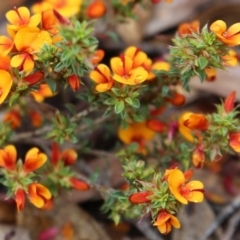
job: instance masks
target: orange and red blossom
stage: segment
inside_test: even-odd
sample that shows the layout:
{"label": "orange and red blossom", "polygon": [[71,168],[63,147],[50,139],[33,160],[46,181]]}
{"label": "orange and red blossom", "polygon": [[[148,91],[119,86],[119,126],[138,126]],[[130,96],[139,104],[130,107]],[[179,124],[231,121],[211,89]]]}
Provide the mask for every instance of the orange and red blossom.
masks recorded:
{"label": "orange and red blossom", "polygon": [[41,19],[41,14],[36,14],[32,16],[30,16],[30,11],[25,7],[20,7],[18,8],[14,7],[14,9],[9,11],[6,13],[6,17],[10,24],[7,27],[15,31],[18,31],[20,28],[28,26],[31,27],[35,27],[40,23]]}
{"label": "orange and red blossom", "polygon": [[39,87],[39,89],[35,91],[31,91],[30,93],[37,102],[43,102],[46,97],[50,97],[54,96],[54,94],[51,90],[48,84],[40,84]]}
{"label": "orange and red blossom", "polygon": [[194,167],[198,168],[202,168],[204,165],[205,160],[205,156],[204,147],[202,145],[198,145],[200,146],[197,146],[193,152],[192,157],[192,162],[194,166]]}
{"label": "orange and red blossom", "polygon": [[95,86],[95,90],[99,92],[104,92],[110,90],[112,87],[114,82],[112,78],[110,69],[104,64],[98,64],[93,71],[91,71],[89,76],[97,85]]}
{"label": "orange and red blossom", "polygon": [[166,130],[166,124],[157,119],[152,119],[147,121],[147,126],[152,130],[155,132],[164,132],[162,131]]}
{"label": "orange and red blossom", "polygon": [[161,210],[159,213],[157,218],[153,225],[153,226],[157,226],[158,230],[163,234],[167,234],[172,230],[172,226],[177,229],[181,227],[181,225],[178,219],[179,218],[177,218],[171,214],[166,210]]}
{"label": "orange and red blossom", "polygon": [[132,46],[128,47],[124,52],[124,55],[128,57],[133,61],[132,66],[134,68],[141,66],[142,66],[147,59],[148,58],[146,53],[142,51],[138,48],[134,46]]}
{"label": "orange and red blossom", "polygon": [[175,91],[174,90],[173,95],[172,97],[166,97],[165,100],[175,106],[181,106],[185,104],[185,96]]}
{"label": "orange and red blossom", "polygon": [[200,24],[201,23],[197,20],[187,23],[184,23],[180,24],[177,31],[180,36],[189,35],[187,34],[192,34],[192,32],[198,32],[199,30]]}
{"label": "orange and red blossom", "polygon": [[148,72],[142,67],[135,67],[134,69],[134,61],[129,57],[125,55],[120,55],[120,57],[115,57],[111,59],[111,68],[114,74],[113,75],[113,79],[118,82],[128,85],[135,85],[139,84],[143,82],[147,79],[148,75]]}
{"label": "orange and red blossom", "polygon": [[204,198],[204,193],[203,195],[204,187],[201,181],[192,181],[188,182],[185,177],[183,172],[178,169],[174,169],[170,171],[170,172],[167,179],[169,188],[171,192],[176,199],[183,204],[187,204],[189,202],[196,202],[194,203],[202,202]]}
{"label": "orange and red blossom", "polygon": [[70,183],[73,188],[80,191],[86,191],[90,189],[90,185],[83,181],[76,178],[70,178]]}
{"label": "orange and red blossom", "polygon": [[29,110],[29,115],[33,126],[35,127],[39,127],[41,126],[43,122],[43,117],[42,119],[41,113],[40,115],[37,111],[31,110],[30,112]]}
{"label": "orange and red blossom", "polygon": [[224,107],[225,112],[227,113],[231,112],[234,108],[234,104],[236,99],[236,91],[232,91],[234,92],[231,92],[225,100],[223,105]]}
{"label": "orange and red blossom", "polygon": [[129,201],[134,204],[136,204],[147,203],[151,201],[148,197],[148,196],[152,195],[152,192],[148,191],[144,192],[140,192],[134,193],[129,196]]}
{"label": "orange and red blossom", "polygon": [[220,41],[221,41],[224,43],[229,46],[235,46],[240,44],[240,23],[236,23],[232,25],[227,29],[227,26],[225,22],[221,20],[216,20],[218,21],[213,22],[210,27],[210,30],[216,34]]}
{"label": "orange and red blossom", "polygon": [[73,75],[67,77],[67,80],[69,84],[73,91],[77,91],[80,87],[80,79],[77,75],[73,74]]}
{"label": "orange and red blossom", "polygon": [[231,66],[233,67],[238,65],[238,60],[239,56],[238,56],[237,52],[236,52],[233,50],[229,50],[228,54],[224,56],[222,56],[223,62],[224,65],[227,66]]}
{"label": "orange and red blossom", "polygon": [[193,112],[187,112],[183,113],[180,117],[178,121],[178,129],[182,136],[186,138],[188,141],[193,142],[194,140],[193,133],[192,135],[192,130],[190,128],[186,127],[184,123],[185,123],[186,119],[187,121],[189,117],[192,113]]}
{"label": "orange and red blossom", "polygon": [[205,68],[204,70],[206,74],[206,81],[211,82],[215,80],[216,80],[217,72],[218,71],[214,68]]}
{"label": "orange and red blossom", "polygon": [[35,73],[29,75],[24,78],[23,77],[23,81],[29,84],[29,86],[33,85],[39,82],[43,79],[44,75],[45,74],[41,71],[38,71],[34,72]]}
{"label": "orange and red blossom", "polygon": [[54,166],[56,166],[61,160],[64,164],[64,166],[69,166],[76,162],[78,156],[77,152],[73,149],[67,149],[62,152],[61,152],[59,147],[57,143],[54,142],[52,145],[52,152],[51,161]]}
{"label": "orange and red blossom", "polygon": [[185,119],[184,124],[186,127],[192,130],[207,130],[208,128],[208,121],[205,115],[201,114],[197,114],[193,113],[191,114],[189,114],[188,118]]}
{"label": "orange and red blossom", "polygon": [[138,152],[143,153],[141,154],[146,154],[147,152],[145,147],[147,142],[153,139],[155,135],[155,132],[148,127],[146,122],[134,122],[136,123],[129,124],[128,127],[124,128],[119,128],[118,131],[118,135],[121,141],[125,143],[126,144],[136,143],[139,145]]}
{"label": "orange and red blossom", "polygon": [[10,123],[11,128],[14,129],[19,128],[21,125],[21,117],[19,111],[15,109],[12,110],[5,114],[4,119],[3,117],[3,122],[8,123]]}
{"label": "orange and red blossom", "polygon": [[38,208],[41,208],[45,206],[52,197],[51,193],[47,188],[42,185],[38,183],[33,183],[28,186],[28,194],[30,202]]}
{"label": "orange and red blossom", "polygon": [[20,211],[24,208],[26,196],[25,198],[25,191],[22,189],[20,188],[19,187],[15,193],[15,199],[18,211]]}
{"label": "orange and red blossom", "polygon": [[29,173],[34,171],[38,169],[44,165],[47,160],[47,158],[46,154],[42,153],[38,148],[34,147],[35,148],[31,148],[27,153],[25,157],[24,165],[23,166],[23,170],[25,173]]}
{"label": "orange and red blossom", "polygon": [[233,132],[228,134],[230,135],[228,136],[229,140],[229,144],[232,149],[236,152],[240,152],[240,132]]}
{"label": "orange and red blossom", "polygon": [[10,171],[15,170],[16,166],[17,154],[16,148],[12,145],[8,145],[1,149],[0,150],[0,167],[2,167]]}
{"label": "orange and red blossom", "polygon": [[11,58],[11,66],[13,67],[17,67],[29,74],[33,69],[34,67],[34,59],[36,58],[35,54],[40,51],[44,44],[50,44],[52,43],[52,39],[50,35],[47,31],[42,30],[37,27],[22,27],[16,34],[14,38],[15,47],[19,53]]}
{"label": "orange and red blossom", "polygon": [[97,18],[99,18],[105,15],[106,11],[106,7],[103,1],[101,0],[93,0],[93,1],[87,8],[87,16],[92,19]]}
{"label": "orange and red blossom", "polygon": [[94,65],[96,65],[101,62],[104,57],[105,53],[104,50],[100,49],[96,50],[96,51],[91,59],[91,63]]}

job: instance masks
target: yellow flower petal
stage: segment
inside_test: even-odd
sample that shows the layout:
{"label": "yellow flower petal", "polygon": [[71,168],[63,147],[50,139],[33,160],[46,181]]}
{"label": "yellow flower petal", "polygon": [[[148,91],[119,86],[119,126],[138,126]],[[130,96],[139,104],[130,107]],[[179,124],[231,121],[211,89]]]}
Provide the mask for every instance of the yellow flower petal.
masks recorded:
{"label": "yellow flower petal", "polygon": [[14,45],[12,40],[7,37],[3,36],[0,36],[0,51],[2,56],[6,56],[12,49]]}
{"label": "yellow flower petal", "polygon": [[212,31],[217,34],[221,35],[226,31],[227,27],[225,22],[221,20],[219,20],[215,21],[215,22],[211,24],[210,29]]}
{"label": "yellow flower petal", "polygon": [[11,59],[10,63],[12,67],[17,67],[21,66],[25,59],[25,56],[27,55],[23,54],[19,54],[14,56],[11,58]]}
{"label": "yellow flower petal", "polygon": [[169,173],[168,177],[167,181],[168,181],[169,188],[171,192],[178,201],[184,204],[186,204],[188,203],[187,199],[183,197],[180,193],[180,189],[181,187],[185,182],[185,177],[183,173],[178,169],[174,169]]}
{"label": "yellow flower petal", "polygon": [[12,24],[16,26],[27,25],[29,21],[30,16],[30,12],[29,12],[28,8],[24,7],[20,7],[14,10],[11,10],[6,13],[6,17],[8,21]]}
{"label": "yellow flower petal", "polygon": [[13,82],[13,81],[10,74],[6,71],[4,70],[0,70],[0,79],[1,77],[0,86],[0,104],[4,102],[4,101],[8,95],[11,89]]}

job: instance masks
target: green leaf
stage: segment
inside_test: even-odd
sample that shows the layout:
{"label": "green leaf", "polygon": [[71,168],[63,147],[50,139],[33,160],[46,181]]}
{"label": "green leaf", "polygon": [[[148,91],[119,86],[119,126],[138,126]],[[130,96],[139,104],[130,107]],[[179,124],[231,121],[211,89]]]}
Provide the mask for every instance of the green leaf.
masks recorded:
{"label": "green leaf", "polygon": [[11,96],[9,100],[9,106],[12,106],[18,99],[20,95],[19,93],[15,93],[12,95]]}
{"label": "green leaf", "polygon": [[124,109],[125,105],[123,100],[120,100],[120,101],[116,103],[114,108],[114,112],[117,114],[121,113]]}
{"label": "green leaf", "polygon": [[65,103],[65,107],[72,113],[70,114],[76,114],[76,110],[74,105],[72,104],[68,103],[66,105]]}
{"label": "green leaf", "polygon": [[49,79],[48,78],[47,83],[50,88],[52,92],[53,93],[57,92],[56,91],[57,86],[55,81],[51,79]]}
{"label": "green leaf", "polygon": [[200,69],[203,69],[201,70],[205,69],[208,64],[208,61],[205,57],[201,56],[198,58],[198,62]]}
{"label": "green leaf", "polygon": [[132,99],[130,97],[126,97],[128,98],[125,98],[125,102],[132,106]]}
{"label": "green leaf", "polygon": [[132,99],[132,107],[137,108],[141,107],[140,106],[140,101],[139,100],[135,98],[136,99]]}
{"label": "green leaf", "polygon": [[167,97],[169,94],[169,87],[167,86],[163,86],[161,91],[161,95],[164,97]]}
{"label": "green leaf", "polygon": [[104,104],[109,105],[115,105],[117,101],[117,99],[115,98],[110,98],[106,100],[105,99]]}

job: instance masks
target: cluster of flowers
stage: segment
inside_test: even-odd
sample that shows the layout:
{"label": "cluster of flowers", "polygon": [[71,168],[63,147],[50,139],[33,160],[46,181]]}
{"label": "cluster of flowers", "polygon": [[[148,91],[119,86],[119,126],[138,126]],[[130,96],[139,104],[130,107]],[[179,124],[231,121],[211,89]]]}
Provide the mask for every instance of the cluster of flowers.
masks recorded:
{"label": "cluster of flowers", "polygon": [[[158,192],[160,191],[163,184],[167,184],[168,189],[166,192],[171,195],[174,199],[169,200],[170,202],[166,202],[166,208],[158,209],[156,220],[153,225],[157,227],[162,234],[166,234],[170,232],[172,228],[172,226],[176,228],[180,228],[180,223],[178,219],[174,215],[179,207],[179,204],[187,204],[190,202],[198,203],[204,201],[204,187],[202,182],[194,180],[195,181],[190,181],[193,174],[193,170],[188,170],[184,173],[180,170],[175,167],[171,169],[167,169],[161,181],[161,186],[156,185],[152,184],[151,191],[138,192],[133,194],[129,197],[129,201],[134,204],[146,204],[146,208],[150,209],[154,208],[154,200],[157,200],[158,196]],[[171,199],[169,197],[165,199]]]}
{"label": "cluster of flowers", "polygon": [[[0,103],[3,103],[9,94],[9,93],[12,88],[13,92],[19,91],[20,92],[31,86],[32,87],[43,79],[45,73],[40,69],[38,69],[37,62],[37,54],[44,45],[45,44],[53,44],[61,40],[61,38],[58,34],[58,25],[62,22],[66,23],[69,22],[52,8],[41,13],[34,14],[32,17],[29,11],[26,7],[19,7],[9,11],[6,15],[9,22],[7,29],[10,37],[0,36],[1,63],[0,70],[1,78],[5,81],[1,81],[0,86],[1,92]],[[39,92],[35,91],[31,91],[31,93],[36,100],[41,101],[45,98],[41,96],[50,96],[53,94],[47,84],[44,84],[39,86]]]}
{"label": "cluster of flowers", "polygon": [[[37,207],[43,209],[51,209],[53,201],[53,196],[47,187],[39,183],[38,175],[34,172],[47,164],[47,155],[43,153],[36,147],[30,149],[26,154],[24,161],[18,160],[16,148],[12,145],[8,145],[1,149],[0,150],[0,166],[3,168],[2,171],[5,180],[4,183],[9,189],[9,196],[14,196],[19,212],[24,208],[26,196],[27,196],[31,203]],[[50,170],[46,169],[42,172],[41,177],[45,176],[45,181],[47,182],[51,180],[58,186],[59,185],[66,188],[72,187],[82,191],[87,190],[91,187],[86,183],[74,177],[74,173],[70,171],[63,173],[65,168],[73,164],[77,159],[77,154],[75,150],[71,149],[67,149],[61,152],[57,143],[52,143],[52,152],[51,161],[48,162]]]}
{"label": "cluster of flowers", "polygon": [[152,59],[148,58],[147,54],[142,51],[136,47],[132,46],[127,48],[124,53],[117,57],[112,58],[110,63],[111,67],[111,71],[108,66],[104,64],[100,64],[96,66],[94,70],[89,75],[92,80],[97,84],[95,88],[97,92],[104,92],[110,90],[114,85],[114,83],[120,83],[126,85],[137,85],[142,83],[147,80],[153,80],[156,76],[153,71],[156,70],[163,70],[167,71],[170,69],[170,65],[166,62],[160,62],[152,63]]}

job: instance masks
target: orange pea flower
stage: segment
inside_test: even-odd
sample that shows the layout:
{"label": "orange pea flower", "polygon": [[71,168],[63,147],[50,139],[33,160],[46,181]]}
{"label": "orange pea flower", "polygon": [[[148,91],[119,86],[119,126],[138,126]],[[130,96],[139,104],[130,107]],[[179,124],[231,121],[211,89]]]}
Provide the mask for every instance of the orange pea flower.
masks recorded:
{"label": "orange pea flower", "polygon": [[236,23],[232,25],[227,29],[227,26],[225,22],[221,20],[216,20],[218,21],[213,22],[210,27],[210,30],[216,34],[220,41],[221,41],[227,45],[231,46],[235,46],[240,44],[240,23]]}
{"label": "orange pea flower", "polygon": [[39,24],[41,20],[41,16],[40,14],[36,14],[30,17],[30,13],[27,7],[20,7],[18,8],[14,7],[14,10],[11,10],[6,13],[6,17],[7,19],[10,23],[11,24],[7,27],[15,31],[18,31],[20,28],[28,26],[29,27],[35,27]]}
{"label": "orange pea flower", "polygon": [[52,9],[47,9],[41,13],[42,17],[41,25],[43,30],[48,31],[52,36],[56,35],[59,31],[58,27],[60,23],[64,24],[68,24],[69,22],[69,20],[65,18],[59,13],[56,10]]}
{"label": "orange pea flower", "polygon": [[132,66],[132,68],[135,68],[143,65],[148,58],[146,53],[145,53],[138,48],[134,46],[132,46],[128,47],[124,52],[124,55],[128,57],[133,61]]}
{"label": "orange pea flower", "polygon": [[17,206],[18,211],[20,211],[24,208],[25,202],[25,197],[26,199],[25,195],[25,191],[23,189],[19,188],[15,193],[15,199]]}
{"label": "orange pea flower", "polygon": [[206,81],[211,82],[215,80],[216,80],[217,72],[218,71],[214,68],[205,68],[205,70],[204,70],[207,76],[206,79]]}
{"label": "orange pea flower", "polygon": [[192,162],[194,166],[194,167],[198,168],[202,168],[204,166],[205,158],[205,154],[203,148],[203,147],[204,146],[200,145],[198,146],[197,146],[193,152],[192,157]]}
{"label": "orange pea flower", "polygon": [[163,132],[166,128],[166,124],[162,123],[160,120],[154,119],[149,120],[147,122],[147,126],[152,130],[155,132]]}
{"label": "orange pea flower", "polygon": [[147,191],[145,192],[140,192],[134,193],[129,196],[129,201],[134,204],[138,204],[151,202],[150,198],[149,200],[148,197],[148,196],[152,195],[152,192]]}
{"label": "orange pea flower", "polygon": [[173,95],[172,97],[166,97],[165,100],[175,106],[181,106],[185,104],[185,96],[175,91],[174,90]]}
{"label": "orange pea flower", "polygon": [[161,210],[158,215],[157,219],[154,223],[153,226],[157,226],[158,230],[163,234],[167,234],[172,230],[172,226],[177,229],[181,227],[181,225],[178,219],[167,211],[165,210]]}
{"label": "orange pea flower", "polygon": [[137,143],[139,146],[138,152],[139,152],[146,155],[147,151],[145,147],[147,142],[153,139],[155,135],[155,132],[148,127],[146,122],[140,122],[142,123],[136,122],[135,123],[129,124],[127,128],[123,129],[124,128],[119,128],[118,131],[118,135],[121,141],[126,144]]}
{"label": "orange pea flower", "polygon": [[203,191],[204,186],[203,186],[202,182],[198,181],[194,181],[186,182],[186,179],[183,173],[183,172],[178,169],[173,169],[169,174],[167,181],[168,181],[169,188],[171,192],[176,199],[183,204],[187,204],[189,202],[196,202],[194,203],[202,202],[204,198]]}
{"label": "orange pea flower", "polygon": [[37,111],[31,110],[30,112],[29,110],[29,115],[33,126],[35,127],[39,127],[41,126],[43,122],[43,118],[42,117]]}
{"label": "orange pea flower", "polygon": [[92,19],[97,18],[99,18],[105,15],[106,11],[106,7],[103,1],[99,0],[95,0],[88,6],[87,11],[87,16]]}
{"label": "orange pea flower", "polygon": [[170,64],[167,62],[163,61],[160,61],[153,63],[151,66],[148,78],[148,80],[151,80],[155,78],[156,76],[156,74],[152,71],[156,70],[154,71],[166,71],[166,72],[170,70]]}
{"label": "orange pea flower", "polygon": [[233,51],[235,50],[230,50],[227,55],[226,55],[221,58],[225,61],[223,62],[225,66],[233,66],[233,67],[238,65],[238,56],[237,52]]}
{"label": "orange pea flower", "polygon": [[191,113],[193,114],[189,114],[189,116],[185,119],[184,124],[187,127],[192,130],[207,130],[208,128],[208,121],[204,114],[199,114]]}
{"label": "orange pea flower", "polygon": [[42,48],[44,44],[50,44],[52,43],[52,39],[49,33],[36,27],[22,27],[16,34],[14,38],[14,42],[17,50],[21,53],[12,57],[11,62],[11,66],[14,67],[20,67],[20,69],[23,69],[26,73],[30,73],[33,70],[34,66],[34,60],[36,57],[34,54],[38,52]]}
{"label": "orange pea flower", "polygon": [[75,163],[78,157],[78,156],[77,152],[73,149],[67,149],[62,152],[61,152],[59,147],[57,143],[54,142],[52,145],[52,152],[51,161],[54,166],[56,166],[57,165],[59,161],[63,161],[63,162],[65,166],[69,166]]}
{"label": "orange pea flower", "polygon": [[201,23],[197,20],[187,23],[184,23],[180,24],[177,31],[179,35],[180,37],[181,35],[181,37],[185,35],[192,34],[192,32],[198,32],[199,30],[200,24]]}
{"label": "orange pea flower", "polygon": [[31,91],[30,94],[34,97],[35,101],[39,102],[43,102],[46,97],[50,97],[54,96],[54,93],[53,93],[48,85],[49,84],[40,84],[39,87],[39,89],[35,91]]}
{"label": "orange pea flower", "polygon": [[114,83],[112,78],[110,69],[104,64],[100,64],[92,71],[91,71],[89,76],[96,84],[97,82],[96,88],[95,86],[96,91],[100,92],[104,92],[109,90],[112,88],[113,84]]}
{"label": "orange pea flower", "polygon": [[34,4],[33,3],[32,10],[35,14],[36,13],[42,12],[49,9],[53,9],[60,13],[62,16],[67,17],[71,17],[77,13],[79,12],[82,2],[82,0],[43,0]]}
{"label": "orange pea flower", "polygon": [[17,153],[16,148],[12,145],[8,145],[1,149],[0,150],[0,167],[2,167],[10,171],[14,170],[16,167]]}
{"label": "orange pea flower", "polygon": [[148,72],[142,67],[138,67],[134,68],[134,61],[129,57],[125,55],[120,55],[120,57],[115,57],[111,59],[111,66],[113,73],[114,71],[113,79],[118,82],[128,85],[135,85],[139,84],[143,82],[147,79],[148,75]]}
{"label": "orange pea flower", "polygon": [[21,118],[20,114],[18,110],[13,110],[9,111],[5,116],[4,115],[3,122],[8,123],[10,123],[11,128],[14,129],[19,128],[21,125]]}
{"label": "orange pea flower", "polygon": [[82,191],[86,191],[90,189],[90,185],[83,181],[76,178],[71,178],[70,181],[71,185],[74,189]]}
{"label": "orange pea flower", "polygon": [[13,82],[11,75],[7,72],[8,71],[2,70],[0,68],[0,79],[1,77],[0,86],[0,104],[4,102],[4,101],[7,97],[11,89]]}
{"label": "orange pea flower", "polygon": [[194,136],[193,138],[192,130],[190,128],[186,127],[184,123],[189,117],[192,113],[193,112],[187,112],[183,113],[180,117],[178,121],[178,127],[179,131],[185,139],[186,138],[188,141],[193,142],[194,140]]}
{"label": "orange pea flower", "polygon": [[45,206],[52,197],[51,193],[47,188],[40,184],[36,183],[33,183],[29,185],[28,189],[28,193],[30,202],[38,208],[41,208]]}
{"label": "orange pea flower", "polygon": [[64,150],[61,154],[61,158],[64,163],[65,166],[67,166],[71,165],[75,163],[78,157],[78,156],[77,152],[73,149],[68,149]]}
{"label": "orange pea flower", "polygon": [[236,152],[240,152],[240,133],[238,132],[234,132],[236,133],[229,133],[229,144],[232,149]]}
{"label": "orange pea flower", "polygon": [[99,50],[95,50],[97,51],[95,52],[93,57],[92,57],[91,61],[93,65],[97,65],[99,63],[103,60],[105,54],[104,50],[100,49],[97,49]]}
{"label": "orange pea flower", "polygon": [[23,169],[25,173],[29,173],[34,171],[38,169],[43,166],[46,162],[47,161],[47,157],[46,154],[42,153],[38,148],[34,147],[35,148],[31,148],[27,153],[25,157],[24,166],[23,164]]}
{"label": "orange pea flower", "polygon": [[67,80],[73,91],[77,91],[80,87],[80,79],[77,75],[73,74],[73,75],[67,77]]}
{"label": "orange pea flower", "polygon": [[224,105],[224,108],[225,112],[227,113],[231,112],[234,108],[234,104],[236,99],[236,91],[232,91],[234,92],[231,92],[225,100],[224,103],[223,107]]}

